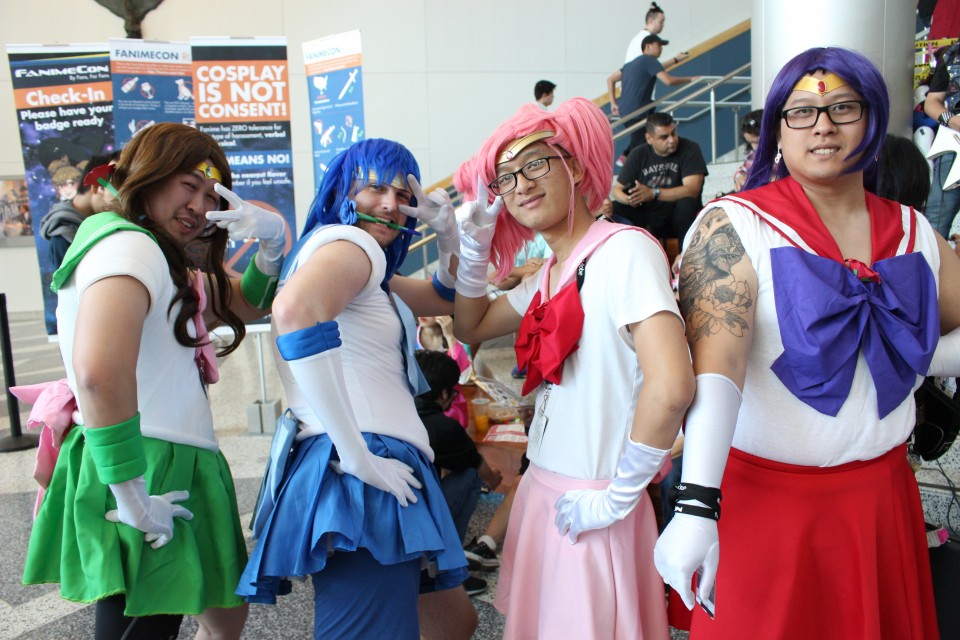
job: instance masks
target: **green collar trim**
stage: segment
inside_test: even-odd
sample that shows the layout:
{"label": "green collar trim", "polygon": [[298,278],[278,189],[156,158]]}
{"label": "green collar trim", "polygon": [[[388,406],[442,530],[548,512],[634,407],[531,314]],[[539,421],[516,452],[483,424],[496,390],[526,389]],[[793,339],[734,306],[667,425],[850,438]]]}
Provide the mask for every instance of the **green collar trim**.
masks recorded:
{"label": "green collar trim", "polygon": [[50,290],[56,294],[68,279],[87,252],[97,243],[106,237],[118,231],[138,231],[146,234],[156,243],[156,238],[147,230],[113,212],[104,212],[87,217],[79,227],[74,241],[70,246],[60,266],[53,275]]}

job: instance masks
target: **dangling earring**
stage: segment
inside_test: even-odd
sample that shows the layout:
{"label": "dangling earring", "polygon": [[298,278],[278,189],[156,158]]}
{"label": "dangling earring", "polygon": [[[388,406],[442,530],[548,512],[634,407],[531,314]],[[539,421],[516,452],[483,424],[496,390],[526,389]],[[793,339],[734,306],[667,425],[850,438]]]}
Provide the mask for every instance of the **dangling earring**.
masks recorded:
{"label": "dangling earring", "polygon": [[776,156],[775,157],[773,162],[774,166],[774,167],[778,167],[779,164],[782,158],[781,148],[779,143],[778,143]]}

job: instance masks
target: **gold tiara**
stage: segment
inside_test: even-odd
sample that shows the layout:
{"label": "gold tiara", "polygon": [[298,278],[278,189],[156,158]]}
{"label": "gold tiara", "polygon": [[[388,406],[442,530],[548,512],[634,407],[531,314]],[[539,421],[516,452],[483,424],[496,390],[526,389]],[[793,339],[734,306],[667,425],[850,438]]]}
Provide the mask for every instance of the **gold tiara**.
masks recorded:
{"label": "gold tiara", "polygon": [[[388,184],[396,189],[409,190],[409,186],[407,184],[405,179],[398,173]],[[366,184],[380,184],[376,172],[370,168],[367,178]],[[360,179],[362,173],[360,167],[357,167],[355,174],[358,180]]]}
{"label": "gold tiara", "polygon": [[514,140],[506,145],[497,157],[496,164],[500,164],[510,161],[526,147],[533,143],[543,139],[549,138],[554,136],[555,132],[551,130],[541,130]]}
{"label": "gold tiara", "polygon": [[206,178],[213,179],[222,184],[223,180],[220,170],[206,162],[202,162],[197,165],[196,170],[203,174]]}
{"label": "gold tiara", "polygon": [[833,72],[825,74],[821,79],[810,75],[806,75],[797,82],[793,89],[795,91],[803,91],[817,94],[821,97],[827,93],[847,85],[847,82]]}

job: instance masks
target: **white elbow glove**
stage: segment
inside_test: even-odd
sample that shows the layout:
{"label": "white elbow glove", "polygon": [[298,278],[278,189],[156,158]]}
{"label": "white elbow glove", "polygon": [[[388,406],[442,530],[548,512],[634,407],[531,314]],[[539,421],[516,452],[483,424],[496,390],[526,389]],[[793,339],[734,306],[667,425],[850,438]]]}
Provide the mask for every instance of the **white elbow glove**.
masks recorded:
{"label": "white elbow glove", "polygon": [[568,535],[570,544],[575,544],[580,532],[605,528],[623,519],[633,510],[650,481],[658,472],[669,456],[671,450],[661,450],[639,443],[635,443],[628,438],[625,450],[620,460],[614,477],[607,488],[602,490],[575,490],[566,492],[556,503],[557,513],[555,523],[561,536]]}
{"label": "white elbow glove", "polygon": [[173,517],[179,517],[189,520],[193,518],[192,512],[175,503],[187,500],[190,494],[186,491],[174,491],[158,496],[147,495],[144,476],[139,476],[130,480],[108,485],[117,502],[117,509],[109,511],[104,516],[110,522],[126,524],[147,534],[145,538],[155,550],[170,542],[173,536]]}
{"label": "white elbow glove", "polygon": [[950,333],[940,337],[932,360],[928,371],[927,376],[948,376],[953,377],[960,376],[960,327],[953,329]]}
{"label": "white elbow glove", "polygon": [[[697,376],[696,396],[685,420],[683,466],[681,485],[690,484],[715,489],[719,489],[732,441],[741,400],[740,391],[734,383],[723,375],[708,373]],[[712,592],[719,560],[719,540],[716,519],[683,513],[683,509],[710,506],[694,500],[679,500],[674,516],[658,540],[654,550],[654,563],[665,582],[675,589],[689,609],[693,608],[695,599],[691,586],[692,575],[702,566],[703,572],[698,587],[698,593],[703,600]]]}
{"label": "white elbow glove", "polygon": [[458,224],[461,250],[456,287],[457,293],[469,298],[480,298],[486,296],[488,281],[487,272],[490,259],[491,246],[497,220],[503,201],[499,196],[488,206],[488,189],[482,182],[482,178],[478,175],[477,200],[463,203],[456,211],[456,220]]}
{"label": "white elbow glove", "polygon": [[282,341],[297,342],[297,338],[288,338],[294,334],[279,336],[278,345],[309,405],[319,419],[337,450],[341,462],[332,465],[336,471],[354,475],[362,481],[395,496],[403,507],[418,500],[410,487],[418,489],[422,486],[409,466],[398,460],[380,457],[370,452],[363,438],[351,406],[344,376],[339,344],[339,333],[335,322],[326,322],[293,333],[299,334],[301,344],[312,341],[318,333],[327,331],[326,344],[318,348],[313,345],[292,347],[281,346]]}

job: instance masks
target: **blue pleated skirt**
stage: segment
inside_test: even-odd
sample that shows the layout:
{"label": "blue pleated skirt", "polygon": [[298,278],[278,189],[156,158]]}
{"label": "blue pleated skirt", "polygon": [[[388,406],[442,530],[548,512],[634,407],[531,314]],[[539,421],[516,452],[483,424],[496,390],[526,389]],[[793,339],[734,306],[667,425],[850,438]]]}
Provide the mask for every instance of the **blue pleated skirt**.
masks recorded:
{"label": "blue pleated skirt", "polygon": [[242,575],[236,593],[250,602],[275,604],[277,595],[284,595],[290,591],[289,577],[306,576],[324,570],[329,554],[367,549],[380,564],[388,565],[421,559],[425,566],[420,592],[458,587],[468,576],[467,565],[460,541],[432,464],[419,449],[408,443],[388,436],[363,433],[367,446],[374,455],[400,460],[412,468],[423,489],[413,489],[418,501],[402,508],[394,496],[365,483],[351,474],[337,474],[328,463],[339,459],[332,442],[326,434],[312,437],[294,444],[276,496],[276,504],[264,524],[258,540]]}

